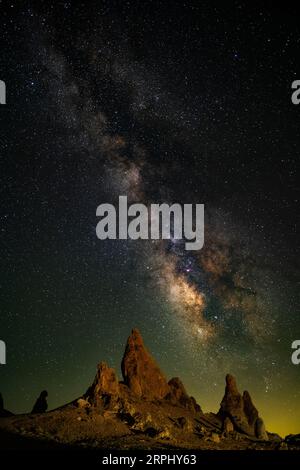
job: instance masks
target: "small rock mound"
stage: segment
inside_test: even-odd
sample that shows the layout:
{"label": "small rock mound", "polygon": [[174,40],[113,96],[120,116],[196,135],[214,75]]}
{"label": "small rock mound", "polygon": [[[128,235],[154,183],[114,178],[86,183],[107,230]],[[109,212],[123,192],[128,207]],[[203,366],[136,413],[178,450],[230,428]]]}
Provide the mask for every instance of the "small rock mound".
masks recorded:
{"label": "small rock mound", "polygon": [[300,434],[288,434],[290,435],[286,436],[285,441],[287,443],[290,445],[300,446]]}

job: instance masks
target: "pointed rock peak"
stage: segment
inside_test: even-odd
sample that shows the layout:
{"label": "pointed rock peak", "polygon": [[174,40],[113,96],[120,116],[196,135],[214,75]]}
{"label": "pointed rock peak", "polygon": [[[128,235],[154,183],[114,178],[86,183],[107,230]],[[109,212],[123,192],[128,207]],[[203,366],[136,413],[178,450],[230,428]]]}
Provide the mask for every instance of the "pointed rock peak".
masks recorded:
{"label": "pointed rock peak", "polygon": [[186,391],[184,386],[181,380],[177,377],[173,377],[168,383],[170,387],[171,387],[175,390],[179,390],[183,393],[186,394]]}
{"label": "pointed rock peak", "polygon": [[167,396],[168,399],[175,404],[177,404],[175,403],[182,404],[184,407],[185,405],[189,399],[184,386],[182,382],[178,377],[173,377],[168,383],[170,390],[169,394]]}
{"label": "pointed rock peak", "polygon": [[226,386],[225,393],[235,394],[239,394],[239,392],[237,386],[236,380],[234,376],[230,374],[227,374],[226,377]]}
{"label": "pointed rock peak", "polygon": [[131,332],[131,336],[139,338],[143,341],[142,338],[142,336],[138,328],[133,328]]}
{"label": "pointed rock peak", "polygon": [[144,342],[142,336],[140,332],[137,328],[133,328],[135,329],[132,329],[130,336],[128,337],[127,344],[130,343],[145,347],[144,346]]}
{"label": "pointed rock peak", "polygon": [[244,414],[243,405],[243,399],[241,395],[238,390],[235,377],[230,374],[226,374],[226,383],[225,392],[224,396],[220,405],[220,409],[219,414],[223,416],[231,415],[233,411],[239,415]]}
{"label": "pointed rock peak", "polygon": [[242,396],[238,391],[235,378],[229,374],[226,377],[226,383],[225,394],[222,400],[218,414],[223,420],[223,426],[227,417],[229,418],[233,425],[235,430],[251,436],[255,436],[261,439],[267,439],[268,437],[264,425],[263,420],[259,418],[259,414],[251,399],[250,394],[246,391],[244,391]]}
{"label": "pointed rock peak", "polygon": [[109,367],[105,362],[100,362],[97,367],[97,373],[94,381],[94,385],[103,393],[114,394],[118,393],[119,389],[119,384],[117,379],[116,374],[114,369]]}
{"label": "pointed rock peak", "polygon": [[244,391],[243,395],[244,407],[244,411],[247,418],[249,424],[252,425],[254,424],[258,417],[258,411],[254,405],[252,401],[251,397],[248,391]]}
{"label": "pointed rock peak", "polygon": [[160,399],[166,396],[169,390],[169,389],[166,379],[153,358],[144,345],[143,339],[138,329],[133,329],[127,341],[126,347],[121,366],[124,382],[135,395],[142,397],[142,396],[150,399]]}

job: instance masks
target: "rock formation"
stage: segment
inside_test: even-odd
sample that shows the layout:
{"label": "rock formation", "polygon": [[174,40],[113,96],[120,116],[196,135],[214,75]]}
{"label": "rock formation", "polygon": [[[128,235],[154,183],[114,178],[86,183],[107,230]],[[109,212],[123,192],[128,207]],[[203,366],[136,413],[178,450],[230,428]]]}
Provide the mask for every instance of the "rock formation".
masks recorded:
{"label": "rock formation", "polygon": [[[143,340],[138,330],[134,329],[128,339],[122,362],[123,381],[119,382],[115,371],[104,362],[99,363],[93,383],[84,395],[73,401],[44,415],[39,415],[47,409],[47,391],[42,392],[33,409],[34,416],[23,415],[12,419],[0,419],[0,435],[1,427],[9,430],[9,434],[17,434],[34,436],[38,439],[55,439],[64,444],[72,444],[92,442],[97,447],[111,445],[120,448],[136,448],[137,441],[144,449],[164,445],[164,440],[176,448],[222,449],[274,449],[293,448],[299,445],[299,435],[287,437],[284,442],[279,436],[266,432],[265,425],[252,401],[250,395],[246,390],[240,395],[235,378],[231,375],[227,374],[225,392],[218,414],[203,412],[193,397],[188,395],[181,381],[177,376],[168,381],[144,345]],[[2,397],[0,393],[0,417],[10,416],[4,408]]]}
{"label": "rock formation", "polygon": [[[92,385],[88,390],[85,396],[89,403],[95,406],[102,404],[108,404],[115,398],[119,395],[119,385],[114,369],[110,368],[105,362],[100,362],[97,368],[97,372],[94,381]],[[78,405],[82,407],[79,403]]]}
{"label": "rock formation", "polygon": [[234,427],[232,422],[229,417],[225,417],[224,421],[223,422],[222,431],[225,433],[230,433],[234,431]]}
{"label": "rock formation", "polygon": [[44,391],[42,391],[40,395],[36,401],[33,408],[31,413],[33,414],[38,413],[44,413],[46,412],[48,407],[47,400],[48,393],[45,389]]}
{"label": "rock formation", "polygon": [[195,412],[202,412],[201,408],[193,397],[189,397],[181,380],[177,377],[171,379],[168,383],[169,387],[169,391],[166,397],[166,399],[170,401],[173,405],[181,406]]}
{"label": "rock formation", "polygon": [[115,371],[102,361],[98,366],[97,372],[93,383],[84,396],[78,399],[76,403],[79,408],[87,408],[91,406],[100,407],[104,407],[110,410],[118,411],[120,415],[131,421],[136,418],[137,412],[132,413],[133,403],[139,400],[158,402],[165,401],[175,406],[182,407],[193,413],[202,413],[201,409],[193,397],[189,397],[182,382],[179,378],[173,378],[168,382],[153,358],[147,350],[145,346],[141,335],[137,329],[134,329],[128,338],[122,362],[121,367],[123,375],[123,382],[118,382]]}
{"label": "rock formation", "polygon": [[255,433],[256,437],[260,439],[267,440],[269,439],[268,435],[266,431],[264,423],[262,419],[258,417],[255,422]]}
{"label": "rock formation", "polygon": [[226,383],[225,394],[222,400],[218,416],[222,418],[224,422],[223,427],[229,429],[230,427],[228,419],[232,422],[234,429],[239,432],[262,439],[268,440],[263,421],[259,416],[258,412],[251,399],[250,394],[246,391],[244,391],[243,396],[239,393],[235,378],[229,374],[226,377]]}
{"label": "rock formation", "polygon": [[124,382],[135,395],[139,397],[143,397],[149,399],[163,399],[169,392],[169,387],[165,377],[156,363],[145,347],[141,335],[137,329],[133,329],[131,334],[128,338],[121,366]]}
{"label": "rock formation", "polygon": [[102,361],[98,366],[96,375],[93,383],[84,396],[76,401],[77,407],[84,410],[88,413],[96,409],[105,417],[116,415],[135,432],[147,432],[158,435],[163,430],[169,429],[170,417],[166,420],[162,417],[169,414],[170,405],[174,406],[175,415],[179,413],[182,408],[182,415],[173,420],[175,427],[190,430],[197,428],[202,436],[203,431],[198,429],[199,424],[212,432],[225,437],[229,437],[236,432],[263,440],[268,440],[268,435],[265,429],[264,423],[251,399],[250,394],[245,390],[242,396],[238,390],[235,378],[229,373],[226,377],[226,384],[225,393],[218,414],[204,415],[196,400],[188,395],[182,382],[177,376],[168,381],[145,346],[141,334],[137,329],[133,329],[127,341],[121,366],[123,377],[123,382],[118,381],[115,371]]}
{"label": "rock formation", "polygon": [[285,441],[286,443],[291,444],[295,444],[299,446],[300,444],[300,434],[290,434],[286,436]]}
{"label": "rock formation", "polygon": [[4,403],[3,398],[1,392],[0,395],[0,418],[3,417],[8,417],[13,415],[14,414],[9,411],[5,409],[4,408]]}

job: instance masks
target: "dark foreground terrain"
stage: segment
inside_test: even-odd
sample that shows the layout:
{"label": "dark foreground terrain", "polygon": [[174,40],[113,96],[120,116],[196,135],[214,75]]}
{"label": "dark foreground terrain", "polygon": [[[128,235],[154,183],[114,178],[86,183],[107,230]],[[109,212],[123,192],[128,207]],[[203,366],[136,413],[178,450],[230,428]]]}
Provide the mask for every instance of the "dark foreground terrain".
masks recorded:
{"label": "dark foreground terrain", "polygon": [[179,378],[173,378],[168,382],[156,363],[145,347],[141,335],[134,329],[128,339],[122,363],[123,382],[118,382],[115,372],[104,363],[99,364],[94,382],[84,395],[70,403],[50,412],[19,415],[11,415],[3,409],[0,421],[0,448],[10,450],[108,449],[117,451],[146,450],[175,451],[208,450],[300,450],[300,435],[289,436],[284,439],[266,430],[263,421],[254,405],[248,391],[240,394],[234,377],[227,374],[225,392],[218,414],[208,413],[204,414],[194,398],[189,396]]}

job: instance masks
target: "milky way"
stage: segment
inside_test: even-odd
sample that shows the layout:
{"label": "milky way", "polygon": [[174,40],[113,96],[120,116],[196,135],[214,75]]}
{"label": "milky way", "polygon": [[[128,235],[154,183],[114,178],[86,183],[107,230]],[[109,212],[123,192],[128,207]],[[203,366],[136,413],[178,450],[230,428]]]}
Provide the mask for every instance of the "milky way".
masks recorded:
{"label": "milky way", "polygon": [[[290,362],[290,347],[299,332],[299,300],[296,288],[296,213],[297,209],[296,174],[299,112],[290,104],[289,87],[296,72],[296,59],[299,55],[299,29],[288,11],[279,31],[278,18],[265,9],[234,5],[234,12],[207,4],[152,9],[150,2],[141,12],[136,6],[94,5],[51,4],[47,6],[14,8],[4,13],[4,43],[10,45],[11,54],[3,54],[8,77],[1,77],[9,85],[3,140],[3,208],[1,212],[3,242],[1,255],[6,275],[1,286],[4,293],[3,309],[5,320],[2,335],[8,345],[8,365],[3,372],[6,385],[0,387],[11,409],[26,410],[39,389],[49,388],[50,407],[72,399],[86,388],[98,359],[119,365],[122,343],[133,326],[139,327],[148,345],[169,375],[180,376],[191,394],[195,395],[204,409],[216,409],[223,393],[225,373],[235,373],[242,387],[249,389],[272,428],[294,431],[299,415],[299,371]],[[205,203],[205,241],[203,249],[192,253],[184,249],[184,241],[99,241],[96,236],[96,207],[105,202],[116,204],[120,195],[127,195],[129,203]],[[279,408],[283,411],[277,418],[273,412]]]}

